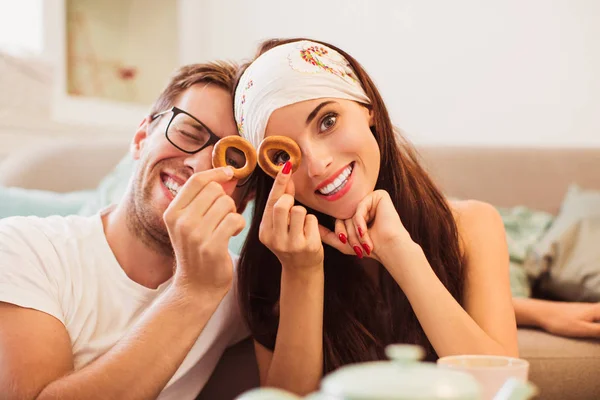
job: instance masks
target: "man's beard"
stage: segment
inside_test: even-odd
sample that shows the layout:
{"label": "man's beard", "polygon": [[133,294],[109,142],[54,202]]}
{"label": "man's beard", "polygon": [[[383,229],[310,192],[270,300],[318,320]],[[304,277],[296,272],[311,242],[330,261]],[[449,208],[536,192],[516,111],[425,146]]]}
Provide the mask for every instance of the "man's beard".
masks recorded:
{"label": "man's beard", "polygon": [[144,165],[140,165],[126,200],[126,215],[127,225],[130,232],[142,241],[142,243],[152,250],[164,256],[172,257],[174,253],[170,237],[163,219],[152,205],[152,183],[159,178],[151,174],[144,187]]}

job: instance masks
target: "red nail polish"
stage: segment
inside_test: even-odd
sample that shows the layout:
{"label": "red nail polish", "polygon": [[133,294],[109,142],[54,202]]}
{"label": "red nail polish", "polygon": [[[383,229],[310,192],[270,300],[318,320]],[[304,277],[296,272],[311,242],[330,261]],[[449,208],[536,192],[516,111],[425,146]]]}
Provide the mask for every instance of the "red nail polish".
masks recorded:
{"label": "red nail polish", "polygon": [[364,233],[361,227],[358,227],[359,236],[362,238],[364,235]]}
{"label": "red nail polish", "polygon": [[282,173],[287,175],[288,174],[289,174],[292,169],[292,163],[290,161],[286,161],[282,170]]}
{"label": "red nail polish", "polygon": [[344,233],[340,233],[339,236],[339,240],[344,244],[348,243],[347,242],[347,238],[345,234]]}
{"label": "red nail polish", "polygon": [[367,254],[368,255],[372,254],[371,253],[370,247],[365,243],[362,243],[362,246],[363,248]]}
{"label": "red nail polish", "polygon": [[359,258],[363,258],[363,253],[360,247],[358,246],[354,246],[353,248],[356,254]]}

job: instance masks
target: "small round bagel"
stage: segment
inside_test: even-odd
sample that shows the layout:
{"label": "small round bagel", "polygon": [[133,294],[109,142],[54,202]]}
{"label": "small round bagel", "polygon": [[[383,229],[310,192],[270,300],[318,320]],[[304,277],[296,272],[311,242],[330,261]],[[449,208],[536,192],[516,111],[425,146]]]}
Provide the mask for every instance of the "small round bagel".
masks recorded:
{"label": "small round bagel", "polygon": [[263,170],[274,179],[283,166],[280,165],[276,165],[273,160],[269,157],[268,151],[277,150],[286,152],[289,156],[289,160],[292,164],[292,171],[295,172],[299,167],[301,163],[302,157],[300,148],[294,140],[285,136],[271,136],[264,139],[260,145],[258,151],[258,163]]}
{"label": "small round bagel", "polygon": [[250,175],[255,169],[257,162],[256,153],[251,143],[239,136],[227,136],[219,140],[215,145],[213,149],[212,160],[212,164],[214,168],[224,167],[229,166],[226,157],[227,150],[230,148],[234,148],[244,153],[245,159],[246,161],[244,166],[240,168],[234,168],[234,178],[239,180],[244,179]]}

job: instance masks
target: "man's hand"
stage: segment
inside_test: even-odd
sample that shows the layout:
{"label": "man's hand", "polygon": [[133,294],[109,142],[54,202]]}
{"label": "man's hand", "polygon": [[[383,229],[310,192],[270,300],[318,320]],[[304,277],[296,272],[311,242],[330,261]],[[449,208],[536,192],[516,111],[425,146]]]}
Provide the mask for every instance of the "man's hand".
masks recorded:
{"label": "man's hand", "polygon": [[541,328],[553,334],[568,337],[591,338],[600,338],[600,303],[566,302],[555,301],[527,298],[513,298],[513,304],[515,311],[516,319],[519,326],[533,326]]}
{"label": "man's hand", "polygon": [[542,328],[551,333],[562,336],[571,337],[585,337],[600,338],[600,303],[583,303],[575,302],[571,303],[563,302],[548,302],[545,305],[545,315],[541,316],[540,324]]}
{"label": "man's hand", "polygon": [[190,177],[164,213],[164,218],[176,257],[176,268],[174,278],[174,284],[195,295],[220,301],[230,288],[233,275],[233,267],[228,248],[228,244],[232,236],[239,234],[245,226],[244,218],[237,213],[234,200],[226,194],[221,184],[233,179],[233,172],[230,166],[197,173]]}

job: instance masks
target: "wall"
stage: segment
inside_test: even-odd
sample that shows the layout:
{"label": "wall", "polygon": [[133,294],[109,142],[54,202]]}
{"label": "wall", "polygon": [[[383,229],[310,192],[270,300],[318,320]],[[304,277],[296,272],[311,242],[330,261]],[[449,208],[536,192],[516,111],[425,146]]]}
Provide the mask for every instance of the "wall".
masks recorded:
{"label": "wall", "polygon": [[183,20],[184,40],[181,44],[183,62],[195,62],[218,58],[239,58],[251,56],[259,40],[268,37],[309,36],[329,41],[345,49],[362,63],[378,84],[395,122],[417,143],[453,145],[562,146],[600,146],[600,0],[513,0],[497,1],[459,0],[450,1],[362,0],[305,0],[301,2],[270,0],[183,0],[181,10]]}
{"label": "wall", "polygon": [[[16,1],[4,0],[0,0],[0,49],[11,54],[25,55],[32,54],[40,54],[43,50],[42,32],[43,28],[42,21],[43,17],[42,0],[22,0]],[[27,25],[24,21],[30,22]]]}
{"label": "wall", "polygon": [[[220,58],[238,59],[251,56],[259,40],[268,37],[310,36],[330,41],[343,47],[361,61],[378,84],[396,124],[403,128],[414,142],[421,144],[536,146],[600,146],[600,1],[592,0],[514,0],[496,1],[456,0],[452,1],[408,0],[306,0],[299,2],[268,0],[179,0],[180,64]],[[52,64],[56,59],[56,34],[61,26],[46,26],[43,54],[49,63],[46,70],[23,68],[7,58],[0,59],[0,157],[31,143],[81,137],[84,131],[92,141],[95,135],[129,137],[146,108],[115,107],[103,109],[102,104],[92,103],[65,104],[62,110],[85,121],[100,115],[110,115],[119,127],[108,129],[92,126],[66,125],[50,122]],[[58,24],[61,0],[45,0],[47,21]],[[32,36],[26,50],[39,52],[36,29],[27,30]],[[24,13],[11,5],[11,19],[4,13],[4,23]],[[10,26],[19,34],[18,25],[3,24],[2,43]],[[160,58],[162,53],[155,48],[147,50],[149,57]],[[40,13],[32,13],[32,21],[42,20]],[[145,18],[146,8],[139,17]]]}
{"label": "wall", "polygon": [[[83,124],[63,123],[52,119],[53,66],[49,63],[36,59],[29,59],[19,58],[0,52],[0,161],[11,153],[27,149],[31,146],[43,146],[58,140],[79,140],[84,139],[95,140],[99,137],[108,139],[113,138],[125,138],[125,128],[114,128],[110,129],[93,124]],[[131,135],[133,129],[129,129],[126,134]]]}
{"label": "wall", "polygon": [[[77,25],[79,29],[71,43],[78,45],[78,80],[82,94],[88,95],[89,87],[94,88],[99,81],[102,88],[95,97],[67,96],[65,73],[68,57],[65,46],[68,39],[65,33],[67,0],[24,0],[23,3],[0,3],[0,47],[0,160],[9,154],[36,145],[42,146],[57,140],[95,140],[99,137],[129,140],[140,120],[145,116],[150,103],[160,92],[173,69],[179,64],[176,22],[177,0],[115,0],[99,2],[72,0],[76,11],[86,10],[86,25]],[[119,64],[136,67],[138,79],[122,86],[110,79]],[[121,93],[117,90],[126,90],[141,104],[112,101]],[[102,23],[93,22],[95,17],[102,17]],[[108,48],[110,55],[105,55]]]}
{"label": "wall", "polygon": [[146,106],[152,103],[163,87],[164,81],[178,65],[177,9],[175,0],[104,0],[100,2],[95,0],[65,0],[67,33],[65,40],[68,45],[66,52],[68,93],[114,101],[138,103]]}

